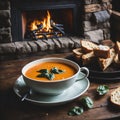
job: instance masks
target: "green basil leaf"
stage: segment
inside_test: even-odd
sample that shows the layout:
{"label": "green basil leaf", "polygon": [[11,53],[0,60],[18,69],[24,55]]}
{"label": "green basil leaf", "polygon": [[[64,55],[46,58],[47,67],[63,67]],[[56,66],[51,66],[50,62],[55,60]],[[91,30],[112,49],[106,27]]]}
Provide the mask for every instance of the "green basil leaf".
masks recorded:
{"label": "green basil leaf", "polygon": [[65,72],[63,70],[59,69],[56,67],[55,67],[51,69],[50,72],[55,74],[59,74]]}
{"label": "green basil leaf", "polygon": [[82,114],[84,112],[83,108],[78,106],[75,106],[68,111],[68,115],[73,116]]}
{"label": "green basil leaf", "polygon": [[37,72],[44,73],[48,73],[48,70],[46,69],[40,69],[42,70],[38,70]]}
{"label": "green basil leaf", "polygon": [[53,80],[55,77],[53,73],[50,73],[47,77],[49,80]]}
{"label": "green basil leaf", "polygon": [[94,103],[93,102],[91,98],[87,96],[82,98],[81,97],[81,102],[85,108],[93,108]]}
{"label": "green basil leaf", "polygon": [[49,73],[43,73],[45,72],[42,73],[37,75],[37,77],[46,77],[46,79],[49,75]]}
{"label": "green basil leaf", "polygon": [[59,73],[62,73],[66,71],[64,70],[59,69],[59,71],[58,69]]}
{"label": "green basil leaf", "polygon": [[103,95],[107,93],[109,91],[109,87],[106,85],[101,85],[97,87],[97,91],[99,95]]}
{"label": "green basil leaf", "polygon": [[52,74],[53,73],[58,74],[59,72],[57,67],[55,67],[50,70]]}

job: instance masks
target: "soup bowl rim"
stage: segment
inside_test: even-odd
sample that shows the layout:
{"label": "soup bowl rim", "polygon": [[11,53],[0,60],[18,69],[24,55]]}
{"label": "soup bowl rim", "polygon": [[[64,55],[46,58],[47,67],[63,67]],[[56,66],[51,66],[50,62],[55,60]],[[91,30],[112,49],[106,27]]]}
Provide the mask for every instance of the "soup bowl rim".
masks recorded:
{"label": "soup bowl rim", "polygon": [[[34,81],[40,83],[49,83],[47,84],[51,83],[54,83],[59,82],[66,81],[70,79],[74,79],[74,77],[80,73],[80,66],[75,62],[65,58],[51,57],[47,58],[43,58],[32,61],[26,64],[22,69],[22,76],[23,76],[31,81]],[[55,62],[59,62],[62,63],[62,61],[65,61],[65,64],[69,65],[74,68],[76,69],[76,73],[70,77],[64,78],[66,79],[56,80],[47,80],[49,81],[44,80],[40,79],[42,80],[37,80],[29,77],[25,75],[25,73],[29,68],[26,70],[24,70],[26,67],[32,64],[35,64],[31,66],[30,68],[38,64],[43,63],[44,61],[44,60],[48,60],[49,61],[45,61],[46,62],[52,62],[53,58],[55,60],[60,60]],[[39,63],[36,64],[36,62],[41,62]],[[73,65],[69,64],[69,63],[73,63],[71,64]],[[66,62],[70,62],[68,63]]]}

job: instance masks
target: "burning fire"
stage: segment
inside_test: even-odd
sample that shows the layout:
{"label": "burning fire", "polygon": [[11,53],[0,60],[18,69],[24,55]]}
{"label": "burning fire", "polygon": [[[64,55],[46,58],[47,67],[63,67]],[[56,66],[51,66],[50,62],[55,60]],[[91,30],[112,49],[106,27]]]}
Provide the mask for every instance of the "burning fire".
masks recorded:
{"label": "burning fire", "polygon": [[51,26],[51,22],[50,24],[51,17],[49,11],[47,11],[47,15],[46,18],[43,19],[43,21],[37,20],[35,20],[31,23],[30,28],[31,30],[35,30],[39,28],[37,27],[41,27],[40,31],[51,32],[52,27]]}
{"label": "burning fire", "polygon": [[54,38],[59,37],[60,37],[64,35],[65,35],[64,29],[62,24],[58,24],[58,23],[56,24],[51,18],[51,16],[48,10],[47,12],[47,16],[42,20],[34,19],[33,22],[29,23],[31,24],[29,25],[25,35],[26,35],[26,38],[30,38],[31,37],[33,39],[37,40],[42,38],[46,38],[45,39],[56,37]]}

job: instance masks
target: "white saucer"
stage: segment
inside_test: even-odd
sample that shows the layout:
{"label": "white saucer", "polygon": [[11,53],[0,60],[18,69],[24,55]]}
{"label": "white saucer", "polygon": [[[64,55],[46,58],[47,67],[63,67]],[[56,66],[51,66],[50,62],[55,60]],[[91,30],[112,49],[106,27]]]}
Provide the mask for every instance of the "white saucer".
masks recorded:
{"label": "white saucer", "polygon": [[[54,96],[47,95],[43,95],[35,92],[34,91],[29,95],[25,98],[25,100],[39,105],[47,106],[60,105],[71,101],[77,98],[82,95],[82,94],[86,92],[86,91],[89,87],[90,85],[90,83],[87,77],[86,79],[85,79],[78,81],[69,88],[62,93],[62,94]],[[16,93],[21,99],[23,95],[27,92],[27,88],[28,88],[23,79],[21,75],[16,81],[13,88],[15,93]]]}

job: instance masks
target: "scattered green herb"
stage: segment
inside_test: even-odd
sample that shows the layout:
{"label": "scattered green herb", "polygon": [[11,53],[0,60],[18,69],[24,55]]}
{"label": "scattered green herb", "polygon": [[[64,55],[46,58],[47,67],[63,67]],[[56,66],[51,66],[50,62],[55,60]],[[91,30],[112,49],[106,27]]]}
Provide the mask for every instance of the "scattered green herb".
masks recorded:
{"label": "scattered green herb", "polygon": [[64,72],[64,70],[59,69],[56,67],[52,68],[50,71],[52,72],[50,73],[59,74]]}
{"label": "scattered green herb", "polygon": [[68,115],[73,116],[82,114],[84,112],[83,108],[78,106],[75,106],[68,111]]}
{"label": "scattered green herb", "polygon": [[97,91],[99,95],[103,95],[107,93],[109,91],[109,87],[106,85],[101,85],[97,87]]}
{"label": "scattered green herb", "polygon": [[58,67],[54,67],[49,71],[46,69],[42,69],[37,71],[37,72],[41,73],[36,76],[39,77],[44,77],[50,80],[53,80],[55,77],[54,73],[55,74],[60,74],[66,71],[56,68]]}
{"label": "scattered green herb", "polygon": [[49,73],[49,76],[47,77],[49,80],[53,80],[55,77],[53,73]]}
{"label": "scattered green herb", "polygon": [[91,98],[87,96],[86,96],[82,98],[81,99],[80,101],[85,108],[93,108],[94,103],[93,102]]}
{"label": "scattered green herb", "polygon": [[37,72],[43,73],[47,73],[50,72],[46,69],[40,69],[42,70],[38,70]]}
{"label": "scattered green herb", "polygon": [[38,77],[48,77],[49,75],[49,73],[41,73],[36,76]]}
{"label": "scattered green herb", "polygon": [[93,102],[91,98],[87,96],[86,96],[82,98],[81,98],[80,102],[82,103],[82,106],[75,106],[68,111],[68,115],[73,116],[82,114],[84,111],[83,107],[84,108],[89,108],[89,109],[93,107]]}

